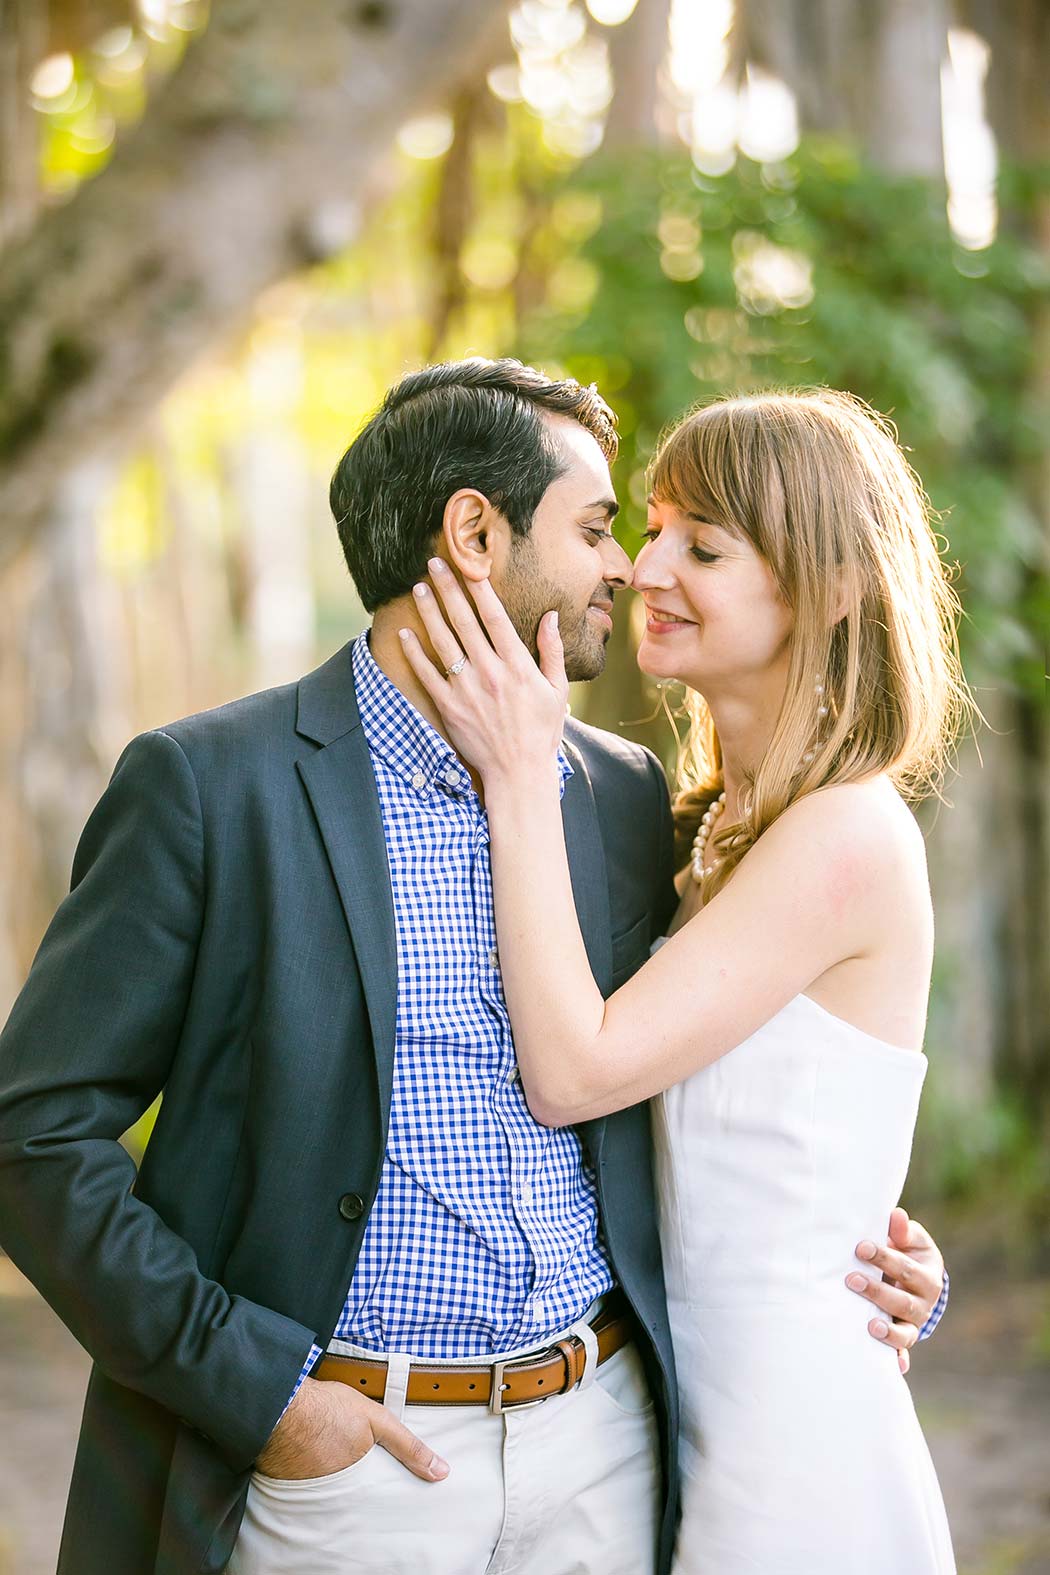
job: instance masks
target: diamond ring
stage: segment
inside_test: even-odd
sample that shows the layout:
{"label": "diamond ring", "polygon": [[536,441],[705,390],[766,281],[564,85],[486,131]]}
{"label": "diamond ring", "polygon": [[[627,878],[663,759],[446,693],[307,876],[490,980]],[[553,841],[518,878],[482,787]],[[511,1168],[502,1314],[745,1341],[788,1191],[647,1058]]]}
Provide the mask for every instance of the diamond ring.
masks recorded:
{"label": "diamond ring", "polygon": [[467,664],[467,657],[463,654],[450,668],[446,669],[446,677],[450,677],[458,675],[464,669]]}

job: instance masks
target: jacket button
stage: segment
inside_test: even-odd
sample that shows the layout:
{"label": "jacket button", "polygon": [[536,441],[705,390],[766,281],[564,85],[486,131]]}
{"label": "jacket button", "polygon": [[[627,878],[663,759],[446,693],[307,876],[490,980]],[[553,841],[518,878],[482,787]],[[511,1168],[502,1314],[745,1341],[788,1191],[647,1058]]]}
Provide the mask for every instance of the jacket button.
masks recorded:
{"label": "jacket button", "polygon": [[347,1193],[340,1198],[338,1206],[340,1215],[346,1220],[353,1221],[361,1217],[365,1209],[364,1201],[361,1196],[355,1193]]}

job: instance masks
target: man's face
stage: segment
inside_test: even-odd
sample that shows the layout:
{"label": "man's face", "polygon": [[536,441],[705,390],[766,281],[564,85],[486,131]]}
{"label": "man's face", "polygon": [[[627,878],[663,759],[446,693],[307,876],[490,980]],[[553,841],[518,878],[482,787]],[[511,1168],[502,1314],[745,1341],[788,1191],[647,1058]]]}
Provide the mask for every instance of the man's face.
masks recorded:
{"label": "man's face", "polygon": [[520,637],[535,654],[538,623],[545,612],[557,609],[568,677],[572,682],[597,678],[604,666],[615,590],[631,584],[631,561],[609,532],[617,506],[607,463],[594,437],[569,417],[543,417],[556,446],[564,473],[546,490],[534,515],[530,536],[514,538],[508,556],[492,580]]}

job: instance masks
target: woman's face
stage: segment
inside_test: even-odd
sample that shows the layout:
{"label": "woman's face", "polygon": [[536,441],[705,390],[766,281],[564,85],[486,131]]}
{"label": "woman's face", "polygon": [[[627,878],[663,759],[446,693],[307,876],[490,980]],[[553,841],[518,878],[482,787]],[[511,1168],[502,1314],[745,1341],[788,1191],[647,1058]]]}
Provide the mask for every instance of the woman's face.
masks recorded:
{"label": "woman's face", "polygon": [[633,586],[646,603],[647,620],[637,659],[642,670],[653,677],[680,680],[710,699],[720,694],[745,693],[785,679],[793,619],[767,563],[743,534],[739,535],[652,498],[648,510],[648,541],[636,559]]}

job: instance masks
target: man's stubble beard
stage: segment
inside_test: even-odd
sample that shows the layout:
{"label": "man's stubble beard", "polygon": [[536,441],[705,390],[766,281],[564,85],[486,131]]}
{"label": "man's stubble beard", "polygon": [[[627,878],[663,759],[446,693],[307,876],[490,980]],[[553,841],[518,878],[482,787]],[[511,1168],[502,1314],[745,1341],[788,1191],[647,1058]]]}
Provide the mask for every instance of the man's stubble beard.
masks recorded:
{"label": "man's stubble beard", "polygon": [[[555,610],[559,613],[559,631],[563,643],[566,674],[570,682],[586,682],[596,678],[604,671],[608,630],[598,630],[588,616],[587,608],[574,605],[559,585],[540,571],[536,553],[527,539],[515,542],[498,592],[519,637],[538,660],[537,640],[538,626],[545,613]],[[602,585],[603,599],[612,600],[613,588]]]}

